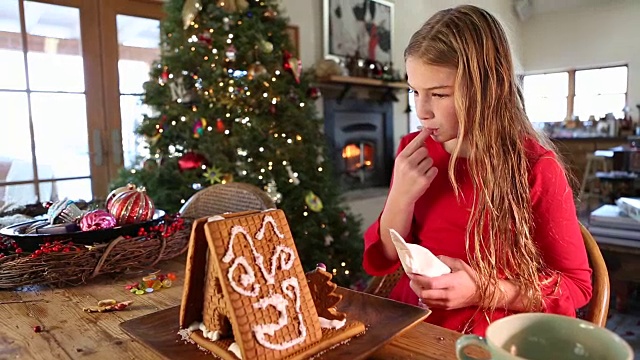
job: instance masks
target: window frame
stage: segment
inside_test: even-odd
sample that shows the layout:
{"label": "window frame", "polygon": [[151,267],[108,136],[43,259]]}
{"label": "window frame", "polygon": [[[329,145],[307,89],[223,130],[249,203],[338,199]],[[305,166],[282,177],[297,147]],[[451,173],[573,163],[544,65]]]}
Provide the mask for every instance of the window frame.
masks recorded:
{"label": "window frame", "polygon": [[[524,84],[524,77],[532,75],[542,75],[560,73],[568,73],[568,82],[567,105],[566,115],[565,119],[572,119],[574,115],[575,96],[576,96],[575,88],[576,72],[588,70],[595,70],[620,67],[627,67],[627,82],[625,94],[625,103],[628,104],[629,98],[629,63],[621,63],[619,64],[614,64],[602,66],[580,67],[563,70],[539,72],[524,73],[521,77],[520,84]],[[523,95],[524,93],[524,86],[523,88]],[[562,122],[561,120],[556,122]],[[584,121],[585,119],[580,119]]]}

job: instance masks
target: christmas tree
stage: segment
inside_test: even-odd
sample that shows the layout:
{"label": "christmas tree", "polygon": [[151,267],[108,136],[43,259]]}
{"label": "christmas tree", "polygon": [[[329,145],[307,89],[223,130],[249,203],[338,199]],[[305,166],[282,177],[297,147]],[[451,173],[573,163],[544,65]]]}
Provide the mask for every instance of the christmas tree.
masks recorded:
{"label": "christmas tree", "polygon": [[210,184],[234,181],[249,183],[264,189],[286,213],[303,264],[308,271],[317,263],[325,263],[339,285],[351,285],[361,278],[362,241],[359,226],[359,220],[342,207],[339,188],[335,184],[324,137],[320,134],[323,124],[317,113],[313,100],[319,96],[318,90],[310,85],[311,75],[302,72],[302,63],[297,59],[286,29],[287,21],[274,0],[169,0],[166,4],[166,16],[161,25],[161,57],[152,69],[141,101],[154,110],[152,114],[145,116],[136,133],[147,141],[149,153],[134,169],[123,169],[113,188],[130,183],[145,187],[158,208],[175,213],[187,199],[200,189]]}

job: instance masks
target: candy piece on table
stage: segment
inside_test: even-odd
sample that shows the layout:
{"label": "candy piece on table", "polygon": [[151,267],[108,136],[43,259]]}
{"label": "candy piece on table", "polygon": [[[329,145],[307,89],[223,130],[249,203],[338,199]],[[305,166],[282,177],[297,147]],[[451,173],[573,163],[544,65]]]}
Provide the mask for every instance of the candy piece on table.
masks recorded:
{"label": "candy piece on table", "polygon": [[125,186],[124,186],[117,188],[110,192],[106,199],[105,206],[107,210],[109,210],[111,206],[112,201],[114,200],[116,196],[122,193],[122,192],[136,189],[136,185],[130,183]]}
{"label": "candy piece on table", "polygon": [[114,299],[112,304],[110,298],[108,305],[101,306],[99,302],[99,307],[87,307],[83,308],[83,311],[91,313],[96,313],[96,312],[100,313],[104,312],[119,311],[123,310],[134,302],[132,301],[126,301],[117,303]]}
{"label": "candy piece on table", "polygon": [[101,300],[98,302],[98,306],[100,307],[104,307],[117,304],[117,301],[114,299],[104,299],[106,300]]}
{"label": "candy piece on table", "polygon": [[80,222],[80,228],[84,231],[89,231],[107,229],[112,228],[116,226],[116,220],[113,215],[106,211],[107,210],[97,209],[88,212],[84,214]]}
{"label": "candy piece on table", "polygon": [[142,280],[146,282],[151,281],[157,280],[155,279],[157,278],[156,274],[152,274],[148,275],[142,278]]}
{"label": "candy piece on table", "polygon": [[75,222],[82,217],[83,213],[72,200],[65,199],[52,204],[47,211],[47,215],[49,219],[50,224],[70,223]]}
{"label": "candy piece on table", "polygon": [[153,288],[154,291],[160,290],[163,286],[162,282],[157,280],[155,280],[152,285],[151,288]]}
{"label": "candy piece on table", "polygon": [[110,206],[109,211],[115,218],[118,225],[132,224],[147,221],[152,219],[155,211],[155,206],[153,201],[146,193],[145,188],[136,188],[138,189],[129,190],[122,192],[113,199]]}

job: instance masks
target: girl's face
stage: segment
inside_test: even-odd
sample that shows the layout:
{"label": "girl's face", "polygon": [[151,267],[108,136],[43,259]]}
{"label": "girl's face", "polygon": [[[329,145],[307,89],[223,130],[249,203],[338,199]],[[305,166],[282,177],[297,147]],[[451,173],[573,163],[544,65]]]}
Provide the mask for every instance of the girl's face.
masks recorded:
{"label": "girl's face", "polygon": [[446,151],[451,153],[456,145],[459,126],[454,103],[454,84],[457,70],[445,67],[429,65],[414,57],[409,57],[406,61],[406,67],[409,85],[414,97],[416,106],[416,113],[424,129],[428,131],[434,140],[443,144]]}

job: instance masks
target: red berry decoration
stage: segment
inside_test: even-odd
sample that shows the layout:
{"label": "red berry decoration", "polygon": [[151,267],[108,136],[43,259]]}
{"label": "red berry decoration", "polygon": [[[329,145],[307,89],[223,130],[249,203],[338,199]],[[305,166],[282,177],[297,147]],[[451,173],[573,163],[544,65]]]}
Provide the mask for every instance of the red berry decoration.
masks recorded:
{"label": "red berry decoration", "polygon": [[136,189],[136,185],[130,183],[125,186],[117,188],[110,192],[106,199],[105,207],[109,210],[112,202],[118,195],[126,191],[128,191]]}
{"label": "red berry decoration", "polygon": [[144,187],[131,190],[125,191],[115,197],[111,203],[110,212],[115,218],[119,225],[132,224],[147,221],[152,219],[155,211],[155,206],[153,201],[146,193]]}
{"label": "red berry decoration", "polygon": [[42,327],[38,325],[37,325],[33,327],[33,331],[36,333],[38,333],[42,332]]}

